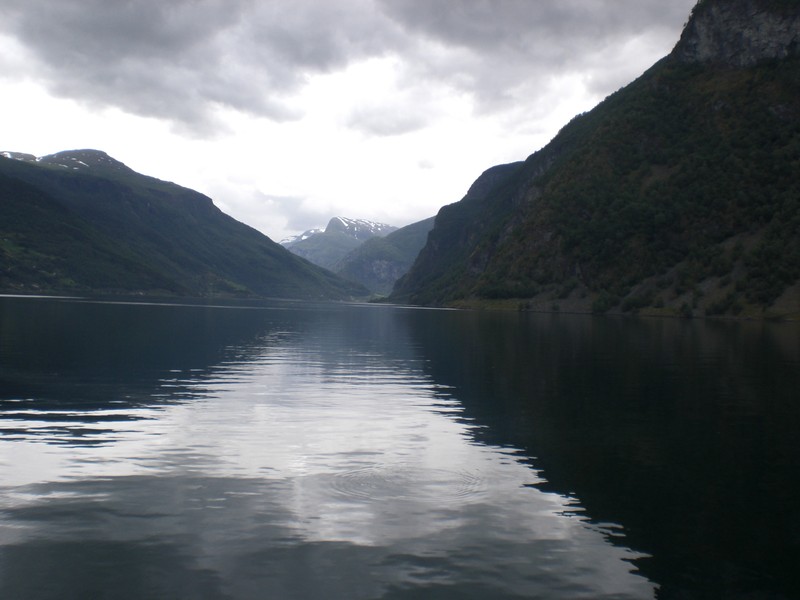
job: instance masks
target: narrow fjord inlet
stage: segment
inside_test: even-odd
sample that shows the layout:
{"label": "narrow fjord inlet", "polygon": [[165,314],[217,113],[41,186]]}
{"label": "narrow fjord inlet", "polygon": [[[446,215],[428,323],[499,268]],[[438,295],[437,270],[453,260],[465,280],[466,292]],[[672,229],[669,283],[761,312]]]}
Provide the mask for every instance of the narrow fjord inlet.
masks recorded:
{"label": "narrow fjord inlet", "polygon": [[800,592],[800,0],[592,0],[325,0],[8,0],[0,8],[0,600],[798,600]]}
{"label": "narrow fjord inlet", "polygon": [[774,598],[790,598],[796,579],[790,567],[798,557],[796,512],[800,489],[792,476],[800,466],[794,435],[800,416],[796,400],[800,370],[796,326],[675,321],[632,322],[585,317],[419,310],[376,306],[278,304],[238,307],[102,303],[68,300],[7,298],[0,300],[2,411],[0,426],[0,593],[3,598],[72,599],[111,596],[115,598],[610,598],[707,597],[713,591],[769,590]]}

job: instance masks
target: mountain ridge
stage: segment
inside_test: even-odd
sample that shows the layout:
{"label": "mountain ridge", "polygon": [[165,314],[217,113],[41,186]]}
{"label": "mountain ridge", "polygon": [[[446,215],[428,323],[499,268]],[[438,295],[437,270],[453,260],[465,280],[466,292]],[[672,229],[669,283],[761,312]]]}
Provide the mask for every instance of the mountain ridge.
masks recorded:
{"label": "mountain ridge", "polygon": [[350,252],[334,266],[334,272],[347,279],[360,283],[379,296],[386,296],[391,292],[396,281],[408,271],[427,240],[427,236],[433,226],[434,216],[395,230],[384,237],[374,236]]}
{"label": "mountain ridge", "polygon": [[[794,40],[794,25],[800,5],[774,1],[735,0],[729,3],[707,0],[697,5],[674,51],[636,80],[604,100],[594,110],[574,118],[546,145],[498,181],[484,182],[479,197],[471,195],[440,210],[428,242],[409,272],[396,284],[392,300],[431,305],[504,306],[536,310],[567,310],[579,312],[636,311],[675,316],[799,314],[800,248],[794,231],[800,230],[799,186],[793,165],[800,161],[800,71],[794,48],[780,61],[769,53],[760,55],[755,66],[740,67],[716,60],[686,59],[685,48],[693,45],[694,31],[714,29],[714,15],[738,13],[738,25],[748,27],[778,19],[789,31],[783,39]],[[749,5],[756,4],[772,16],[759,20],[746,18]]]}
{"label": "mountain ridge", "polygon": [[281,243],[287,250],[323,268],[334,271],[338,263],[350,252],[354,250],[368,239],[375,237],[382,237],[398,229],[397,227],[367,220],[336,216],[330,219],[324,230],[312,229],[291,238],[284,239]]}
{"label": "mountain ridge", "polygon": [[196,296],[243,296],[346,299],[367,294],[366,290],[296,257],[261,233],[221,212],[207,196],[176,184],[139,174],[100,150],[72,150],[38,158],[23,153],[5,152],[0,157],[0,239],[0,290],[17,292],[124,293]]}

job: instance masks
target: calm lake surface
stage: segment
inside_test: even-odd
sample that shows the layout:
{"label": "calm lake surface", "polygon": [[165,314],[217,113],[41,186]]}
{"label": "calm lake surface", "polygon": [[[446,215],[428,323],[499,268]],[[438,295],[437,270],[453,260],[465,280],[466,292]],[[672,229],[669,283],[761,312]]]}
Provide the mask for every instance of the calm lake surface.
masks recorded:
{"label": "calm lake surface", "polygon": [[74,599],[245,599],[800,598],[800,326],[795,323],[742,323],[419,310],[399,307],[277,303],[252,308],[111,303],[62,299],[0,298],[0,597],[5,600]]}

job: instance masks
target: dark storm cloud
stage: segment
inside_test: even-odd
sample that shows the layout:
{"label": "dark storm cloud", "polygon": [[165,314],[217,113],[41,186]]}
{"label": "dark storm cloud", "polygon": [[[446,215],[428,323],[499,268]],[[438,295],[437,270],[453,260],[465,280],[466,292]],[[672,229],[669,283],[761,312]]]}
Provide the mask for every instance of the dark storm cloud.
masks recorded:
{"label": "dark storm cloud", "polygon": [[385,44],[390,44],[392,25],[372,10],[370,3],[357,0],[339,3],[232,0],[28,0],[0,8],[0,30],[14,37],[32,55],[34,62],[28,65],[29,75],[44,81],[52,93],[101,106],[115,106],[135,114],[166,118],[201,133],[216,126],[212,109],[219,106],[280,120],[296,117],[295,109],[287,102],[287,97],[302,86],[308,75],[333,71],[359,58],[382,53]]}
{"label": "dark storm cloud", "polygon": [[[98,0],[65,1],[53,0],[26,0],[4,10],[5,29],[11,31],[33,55],[37,62],[29,68],[56,94],[100,105],[118,106],[133,113],[174,119],[199,125],[207,119],[205,102],[225,102],[227,93],[219,62],[221,57],[212,51],[215,38],[236,24],[244,7],[242,3],[231,2],[226,6],[211,2],[134,2]],[[197,76],[197,67],[207,65],[212,78],[206,79]]]}
{"label": "dark storm cloud", "polygon": [[[52,93],[102,107],[117,107],[135,114],[167,119],[200,135],[215,130],[214,109],[220,106],[281,121],[299,116],[290,98],[314,74],[334,72],[367,57],[392,55],[401,59],[404,86],[443,84],[475,96],[483,111],[499,110],[519,99],[516,90],[534,80],[565,72],[579,72],[590,67],[598,71],[595,81],[616,81],[628,77],[624,64],[597,64],[596,56],[637,36],[664,36],[673,41],[694,0],[473,0],[227,0],[25,0],[0,7],[0,32],[15,38],[33,59],[27,67],[30,76],[45,83]],[[361,109],[350,121],[364,130],[386,135],[410,130],[424,122],[423,118],[401,119],[390,110],[384,123],[378,111]]]}
{"label": "dark storm cloud", "polygon": [[561,0],[554,2],[547,0],[450,0],[443,2],[423,2],[419,0],[378,0],[385,11],[408,29],[422,33],[447,45],[455,45],[495,53],[499,48],[513,49],[540,56],[557,57],[563,62],[579,58],[579,51],[592,49],[623,37],[644,33],[661,26],[684,21],[693,2],[640,0]]}

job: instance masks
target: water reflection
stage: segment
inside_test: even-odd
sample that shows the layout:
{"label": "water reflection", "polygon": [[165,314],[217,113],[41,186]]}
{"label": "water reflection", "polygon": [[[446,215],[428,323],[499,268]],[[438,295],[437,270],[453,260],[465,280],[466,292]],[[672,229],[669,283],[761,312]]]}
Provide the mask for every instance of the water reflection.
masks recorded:
{"label": "water reflection", "polygon": [[438,382],[452,386],[468,417],[488,426],[477,433],[484,443],[522,448],[547,480],[539,489],[578,496],[593,521],[624,524],[624,543],[653,556],[636,564],[660,586],[659,598],[793,597],[800,586],[793,564],[800,564],[800,488],[796,475],[800,470],[800,448],[796,433],[800,424],[800,327],[795,323],[742,323],[615,319],[572,316],[458,314],[443,320],[443,328],[413,327],[419,346],[429,358],[426,371]]}
{"label": "water reflection", "polygon": [[258,310],[12,301],[0,303],[3,420],[0,441],[0,595],[11,598],[84,598],[88,597],[147,598],[649,598],[656,586],[637,574],[632,562],[643,555],[611,539],[622,534],[618,525],[590,521],[576,495],[540,488],[544,482],[528,454],[503,435],[506,427],[472,409],[479,396],[462,393],[466,378],[432,373],[443,362],[464,360],[460,348],[429,343],[433,315],[381,307],[279,306]]}

